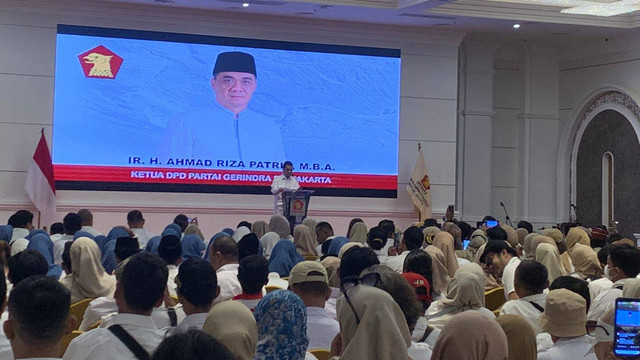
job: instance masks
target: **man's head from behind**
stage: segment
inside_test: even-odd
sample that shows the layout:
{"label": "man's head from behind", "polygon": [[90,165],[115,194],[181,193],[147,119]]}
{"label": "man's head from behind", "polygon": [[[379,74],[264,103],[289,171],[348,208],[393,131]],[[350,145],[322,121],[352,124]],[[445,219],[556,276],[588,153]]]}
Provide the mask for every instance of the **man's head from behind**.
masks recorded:
{"label": "man's head from behind", "polygon": [[150,253],[138,253],[130,258],[124,267],[121,278],[118,280],[114,297],[120,313],[132,313],[146,315],[150,315],[153,308],[159,306],[163,299],[165,289],[167,285],[168,271],[166,263],[158,256]]}
{"label": "man's head from behind", "polygon": [[133,237],[120,237],[116,239],[116,243],[114,251],[115,256],[117,261],[120,262],[133,255],[140,252],[139,244],[137,239]]}
{"label": "man's head from behind", "polygon": [[222,106],[237,114],[245,109],[248,105],[257,86],[257,75],[255,63],[253,56],[249,54],[241,52],[225,52],[218,55],[213,70],[213,77],[211,80],[211,85],[215,93],[217,102]]}
{"label": "man's head from behind", "polygon": [[221,267],[228,264],[234,264],[238,263],[239,250],[236,242],[229,236],[221,236],[215,240],[215,242],[211,245],[209,250],[210,260],[211,264],[216,271]]}
{"label": "man's head from behind", "polygon": [[622,244],[624,245],[615,245],[611,247],[608,255],[607,264],[610,276],[613,282],[626,278],[632,278],[637,276],[640,271],[640,250],[630,245]]}
{"label": "man's head from behind", "polygon": [[34,250],[29,249],[20,252],[9,258],[7,266],[9,270],[8,275],[10,282],[15,286],[23,280],[34,275],[46,275],[49,269],[48,263],[42,254]]}
{"label": "man's head from behind", "polygon": [[133,229],[134,228],[141,228],[144,226],[145,220],[140,210],[132,210],[128,212],[127,217],[127,222],[129,227]]}
{"label": "man's head from behind", "polygon": [[11,344],[16,358],[45,356],[59,351],[59,345],[63,335],[71,329],[69,317],[70,303],[70,292],[55,279],[42,276],[32,276],[22,281],[17,285],[13,287],[8,302],[9,318],[4,324],[4,331]]}
{"label": "man's head from behind", "polygon": [[405,251],[409,251],[420,248],[423,244],[424,238],[423,232],[416,226],[412,226],[407,228],[403,234],[402,243]]}
{"label": "man's head from behind", "polygon": [[169,265],[177,265],[181,262],[182,256],[182,248],[180,240],[177,236],[173,235],[166,235],[161,238],[160,243],[158,247],[158,255]]}
{"label": "man's head from behind", "polygon": [[527,260],[521,262],[516,269],[514,279],[515,292],[520,298],[536,294],[540,294],[549,286],[548,277],[548,271],[544,265],[536,261],[531,260]]}
{"label": "man's head from behind", "polygon": [[262,255],[254,254],[242,258],[239,262],[238,274],[237,277],[241,285],[244,294],[257,294],[261,293],[263,286],[267,285],[268,279],[269,267],[268,262]]}
{"label": "man's head from behind", "polygon": [[69,235],[73,235],[74,233],[82,229],[82,219],[79,214],[73,213],[68,213],[63,219],[63,225],[65,233],[65,234]]}
{"label": "man's head from behind", "polygon": [[173,223],[178,225],[181,229],[182,232],[184,232],[186,228],[189,224],[189,219],[186,215],[182,214],[178,214],[174,219]]}
{"label": "man's head from behind", "polygon": [[331,291],[328,284],[328,277],[326,269],[320,263],[313,261],[303,261],[294,266],[290,272],[289,283],[289,288],[301,298],[307,307],[311,306],[324,308],[324,305],[331,295]]}
{"label": "man's head from behind", "polygon": [[14,228],[25,228],[29,230],[33,228],[32,224],[34,215],[30,211],[24,210],[19,210],[10,217],[8,221],[8,225],[10,225]]}
{"label": "man's head from behind", "polygon": [[93,215],[90,210],[86,209],[80,209],[77,213],[81,218],[81,222],[82,226],[93,226]]}
{"label": "man's head from behind", "polygon": [[344,253],[341,260],[340,265],[339,272],[341,284],[351,281],[359,277],[360,273],[365,269],[373,265],[376,265],[380,263],[378,258],[371,248],[355,246]]}
{"label": "man's head from behind", "polygon": [[387,241],[387,237],[385,233],[379,226],[375,226],[370,229],[367,238],[367,242],[370,247],[375,250],[380,250],[386,245]]}
{"label": "man's head from behind", "polygon": [[208,262],[204,260],[196,258],[190,258],[180,265],[178,274],[175,280],[177,287],[177,292],[180,302],[184,304],[188,301],[188,305],[194,308],[195,312],[209,312],[213,301],[219,294],[219,290],[216,273]]}
{"label": "man's head from behind", "polygon": [[549,286],[549,290],[565,289],[570,291],[581,296],[585,300],[586,308],[585,313],[589,310],[591,301],[589,288],[587,282],[581,279],[570,276],[560,276],[553,281]]}

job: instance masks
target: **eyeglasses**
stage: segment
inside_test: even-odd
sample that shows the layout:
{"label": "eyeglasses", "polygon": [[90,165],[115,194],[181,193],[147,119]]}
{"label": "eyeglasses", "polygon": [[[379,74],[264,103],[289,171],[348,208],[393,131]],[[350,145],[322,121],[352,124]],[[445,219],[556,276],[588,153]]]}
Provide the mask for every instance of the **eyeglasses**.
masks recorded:
{"label": "eyeglasses", "polygon": [[346,300],[354,315],[357,324],[359,325],[360,319],[348,295],[348,291],[356,286],[356,285],[361,284],[367,286],[375,286],[381,282],[380,273],[369,273],[361,277],[355,276],[351,276],[344,279],[341,285],[342,292]]}

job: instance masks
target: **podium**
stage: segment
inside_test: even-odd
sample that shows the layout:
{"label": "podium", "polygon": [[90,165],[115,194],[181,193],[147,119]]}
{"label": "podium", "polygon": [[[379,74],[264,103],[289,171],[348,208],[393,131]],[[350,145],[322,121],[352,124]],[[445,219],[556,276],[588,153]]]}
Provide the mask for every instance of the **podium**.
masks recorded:
{"label": "podium", "polygon": [[301,224],[306,217],[311,194],[315,191],[312,190],[299,190],[295,191],[285,191],[282,193],[283,201],[283,209],[284,215],[294,226]]}

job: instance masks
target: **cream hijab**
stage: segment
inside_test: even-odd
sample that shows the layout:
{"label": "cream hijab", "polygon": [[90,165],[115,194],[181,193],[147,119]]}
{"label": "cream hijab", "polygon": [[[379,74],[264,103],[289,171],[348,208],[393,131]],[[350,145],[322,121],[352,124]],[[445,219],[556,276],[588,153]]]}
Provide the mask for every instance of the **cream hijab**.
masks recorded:
{"label": "cream hijab", "polygon": [[362,222],[358,222],[353,225],[353,226],[351,230],[349,240],[353,242],[357,242],[362,244],[366,244],[365,243],[367,239],[367,229],[366,225]]}
{"label": "cream hijab", "polygon": [[472,263],[460,267],[456,272],[448,287],[446,296],[440,300],[442,304],[449,307],[457,307],[463,309],[472,309],[484,307],[485,303],[484,289],[485,287],[485,275],[483,270],[478,264]]}
{"label": "cream hijab", "polygon": [[433,240],[434,236],[438,234],[438,233],[442,231],[437,227],[433,226],[429,226],[431,227],[426,227],[423,231],[424,238],[423,247],[425,247],[433,244]]}
{"label": "cream hijab", "polygon": [[70,257],[73,268],[71,290],[71,304],[86,298],[112,297],[115,290],[115,280],[106,273],[101,263],[100,250],[96,242],[86,237],[80,237],[74,241],[70,249]]}
{"label": "cream hijab", "polygon": [[526,259],[530,259],[530,260],[534,259],[535,255],[535,253],[533,250],[533,239],[538,236],[540,235],[534,232],[527,235],[525,237],[523,241],[523,247]]}
{"label": "cream hijab", "polygon": [[534,330],[527,320],[521,316],[509,314],[499,316],[496,320],[506,335],[508,344],[509,360],[537,360],[537,351],[536,334]]}
{"label": "cream hijab", "polygon": [[577,227],[575,227],[570,229],[565,240],[566,247],[568,252],[571,252],[575,244],[579,243],[590,247],[590,239],[587,233],[583,230]]}
{"label": "cream hijab", "polygon": [[495,320],[491,320],[476,312],[467,311],[453,316],[443,328],[436,342],[431,359],[432,360],[508,360],[508,341],[504,332]]}
{"label": "cream hijab", "polygon": [[542,235],[547,236],[553,239],[556,244],[561,243],[563,240],[563,235],[561,231],[559,229],[555,228],[549,228],[542,230]]}
{"label": "cream hijab", "polygon": [[623,287],[623,292],[622,297],[627,298],[640,298],[640,279],[634,278],[633,278],[625,280]]}
{"label": "cream hijab", "polygon": [[264,252],[265,259],[269,259],[272,251],[276,244],[281,240],[279,235],[277,233],[273,232],[268,232],[262,236],[259,240],[261,245]]}
{"label": "cream hijab", "polygon": [[445,257],[443,252],[431,244],[424,249],[430,256],[432,260],[432,266],[431,266],[433,282],[432,287],[442,294],[445,294],[447,290],[449,283],[451,279],[449,275],[448,276],[448,271],[445,265]]}
{"label": "cream hijab", "polygon": [[240,302],[236,301],[224,301],[213,306],[208,314],[204,324],[203,331],[214,337],[225,345],[233,355],[235,360],[251,360],[255,352],[258,339],[258,331],[255,319],[252,312],[244,305]]}
{"label": "cream hijab", "polygon": [[435,235],[433,242],[433,246],[437,247],[443,252],[444,256],[444,263],[447,269],[449,277],[453,277],[455,273],[459,266],[458,265],[457,258],[455,254],[455,248],[453,236],[447,232],[442,231]]}
{"label": "cream hijab", "polygon": [[[342,352],[338,358],[342,360],[359,360],[363,359],[392,360],[411,359],[407,354],[407,350],[411,345],[411,334],[401,309],[389,294],[382,290],[368,286],[359,285],[349,290],[347,294],[353,306],[353,310],[349,305],[344,296],[340,297],[337,302],[337,315],[340,326],[342,342]],[[360,320],[359,325],[354,314],[354,309]]]}
{"label": "cream hijab", "polygon": [[303,256],[308,255],[312,255],[316,256],[318,255],[312,238],[310,232],[309,228],[305,225],[297,225],[294,229],[294,243],[298,252]]}
{"label": "cream hijab", "polygon": [[535,254],[535,260],[543,264],[547,268],[548,274],[548,280],[550,284],[558,277],[567,275],[565,270],[561,263],[559,252],[557,248],[553,245],[546,243],[542,243],[538,245]]}
{"label": "cream hijab", "polygon": [[258,238],[261,238],[262,236],[270,231],[269,225],[264,221],[255,221],[251,226],[251,232],[255,234]]}
{"label": "cream hijab", "polygon": [[584,279],[591,278],[601,278],[605,275],[602,269],[596,253],[591,247],[579,243],[574,245],[570,254],[571,259],[577,274]]}
{"label": "cream hijab", "polygon": [[335,288],[340,288],[340,279],[338,275],[338,271],[337,271],[340,266],[340,259],[334,256],[328,256],[320,262],[327,271],[329,286]]}
{"label": "cream hijab", "polygon": [[505,224],[501,224],[500,226],[507,234],[507,241],[510,245],[511,247],[515,249],[518,244],[518,240],[519,238],[518,234],[515,229],[514,229],[510,226]]}
{"label": "cream hijab", "polygon": [[527,235],[529,235],[528,231],[525,229],[523,228],[519,228],[515,230],[518,236],[518,244],[521,246],[525,245],[524,244],[524,240]]}
{"label": "cream hijab", "polygon": [[282,215],[273,215],[270,219],[269,226],[271,231],[277,233],[280,237],[280,239],[285,239],[289,238],[290,234],[290,225],[288,220]]}
{"label": "cream hijab", "polygon": [[312,239],[314,244],[317,242],[316,233],[316,227],[318,223],[318,221],[314,219],[306,217],[302,222],[302,225],[304,225],[308,227],[310,231]]}

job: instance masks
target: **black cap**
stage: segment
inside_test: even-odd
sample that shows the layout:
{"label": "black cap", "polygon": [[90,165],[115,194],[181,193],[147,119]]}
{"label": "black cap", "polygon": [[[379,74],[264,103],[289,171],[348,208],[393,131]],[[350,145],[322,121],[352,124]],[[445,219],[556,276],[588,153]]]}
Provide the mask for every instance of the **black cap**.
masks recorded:
{"label": "black cap", "polygon": [[211,304],[215,297],[217,289],[217,276],[215,271],[209,262],[198,258],[190,258],[180,265],[178,274],[175,280],[178,289],[178,293],[191,303],[195,305],[206,305]]}
{"label": "black cap", "polygon": [[257,76],[254,58],[252,55],[242,52],[225,52],[218,55],[214,66],[213,73],[214,76],[221,72],[239,72],[250,73]]}
{"label": "black cap", "polygon": [[117,238],[115,247],[116,249],[127,248],[132,248],[139,249],[139,244],[137,238],[129,237],[121,237]]}
{"label": "black cap", "polygon": [[182,250],[180,238],[174,235],[166,235],[162,237],[158,246],[158,252],[161,257],[165,254],[170,254],[177,253],[177,257],[182,256]]}
{"label": "black cap", "polygon": [[498,254],[502,252],[502,250],[506,250],[513,255],[517,254],[513,248],[505,241],[501,240],[490,240],[486,245],[483,253],[480,259],[481,262],[486,264],[486,257],[489,253],[493,253]]}

